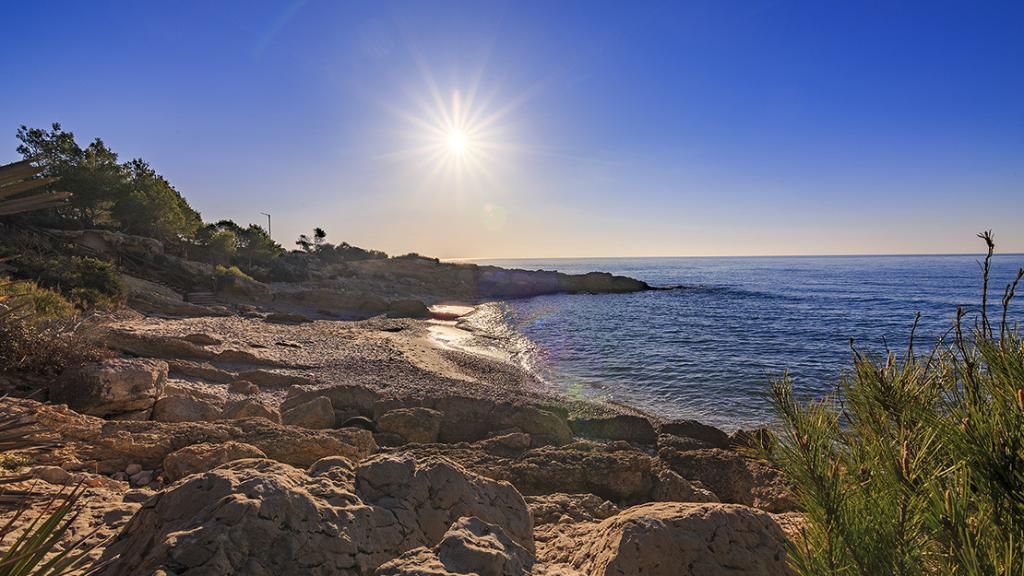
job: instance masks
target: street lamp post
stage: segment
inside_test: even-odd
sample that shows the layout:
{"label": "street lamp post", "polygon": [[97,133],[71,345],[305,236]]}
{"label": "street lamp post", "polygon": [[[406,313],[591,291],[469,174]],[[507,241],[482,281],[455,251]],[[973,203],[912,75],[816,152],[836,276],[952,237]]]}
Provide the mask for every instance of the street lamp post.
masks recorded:
{"label": "street lamp post", "polygon": [[267,230],[268,236],[272,237],[271,218],[271,214],[267,213],[261,212],[259,213],[267,217],[268,222],[268,226]]}

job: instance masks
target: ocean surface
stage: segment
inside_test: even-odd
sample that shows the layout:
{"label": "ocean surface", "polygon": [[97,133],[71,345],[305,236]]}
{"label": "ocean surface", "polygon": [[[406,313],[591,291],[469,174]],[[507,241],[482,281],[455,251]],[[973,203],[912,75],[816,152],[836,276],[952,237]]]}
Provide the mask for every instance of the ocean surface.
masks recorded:
{"label": "ocean surface", "polygon": [[[851,363],[850,338],[861,351],[905,350],[916,312],[923,314],[915,341],[918,348],[928,346],[951,327],[957,306],[963,305],[972,319],[980,308],[981,278],[979,256],[928,256],[668,258],[514,260],[476,261],[510,268],[556,270],[568,273],[603,271],[634,277],[658,286],[683,285],[681,289],[617,295],[558,295],[486,304],[469,319],[481,329],[513,338],[516,358],[556,389],[576,396],[624,402],[666,418],[695,418],[729,430],[770,422],[771,416],[765,392],[771,380],[788,370],[797,392],[814,397],[828,393]],[[990,295],[991,314],[998,314],[1003,288],[1024,263],[1024,255],[998,255],[994,258]],[[1024,296],[1011,305],[1010,317],[1024,321]]]}

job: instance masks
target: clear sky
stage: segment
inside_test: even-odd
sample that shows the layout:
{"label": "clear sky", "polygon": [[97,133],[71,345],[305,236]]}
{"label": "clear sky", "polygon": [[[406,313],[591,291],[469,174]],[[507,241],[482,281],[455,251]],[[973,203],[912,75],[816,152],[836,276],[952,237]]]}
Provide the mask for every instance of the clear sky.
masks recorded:
{"label": "clear sky", "polygon": [[260,212],[272,212],[274,237],[290,248],[297,234],[321,225],[330,239],[398,253],[413,251],[443,257],[511,257],[969,252],[979,249],[973,233],[992,227],[1003,251],[1024,251],[1024,2],[673,1],[669,2],[352,2],[313,0],[285,2],[6,2],[0,46],[0,160],[13,160],[17,125],[43,126],[58,120],[85,142],[99,135],[125,158],[142,156],[169,179],[209,221],[263,222]]}

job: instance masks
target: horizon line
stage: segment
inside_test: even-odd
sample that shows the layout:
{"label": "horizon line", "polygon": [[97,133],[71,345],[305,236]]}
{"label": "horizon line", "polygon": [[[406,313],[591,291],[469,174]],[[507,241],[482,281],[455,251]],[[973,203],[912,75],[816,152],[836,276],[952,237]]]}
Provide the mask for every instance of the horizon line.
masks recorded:
{"label": "horizon line", "polygon": [[[916,256],[946,257],[961,256],[976,256],[981,258],[985,257],[985,252],[942,252],[938,253],[924,252],[907,252],[905,253],[856,253],[834,254],[756,254],[706,255],[643,255],[621,256],[555,256],[551,257],[535,256],[491,257],[464,257],[438,258],[443,261],[517,260],[584,260],[613,259],[698,258],[814,258],[829,257],[833,258],[850,257],[883,257]],[[992,256],[1024,256],[1024,252],[996,252]]]}

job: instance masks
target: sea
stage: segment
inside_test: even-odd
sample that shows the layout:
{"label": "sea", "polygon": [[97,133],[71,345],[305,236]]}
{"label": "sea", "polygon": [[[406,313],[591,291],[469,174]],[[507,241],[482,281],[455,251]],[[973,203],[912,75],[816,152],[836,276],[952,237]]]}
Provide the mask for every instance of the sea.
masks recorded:
{"label": "sea", "polygon": [[[510,268],[578,273],[602,271],[641,279],[655,286],[678,288],[627,294],[553,295],[484,304],[465,320],[472,327],[514,343],[513,357],[552,388],[575,397],[625,403],[666,419],[693,418],[729,430],[770,424],[773,418],[766,392],[771,382],[787,372],[797,394],[807,398],[828,395],[852,364],[852,347],[869,354],[905,350],[917,315],[921,314],[914,344],[917,351],[931,347],[952,328],[958,305],[964,308],[971,323],[980,310],[982,286],[981,255],[914,255],[898,256],[608,258],[474,261]],[[997,255],[993,258],[990,285],[990,315],[1000,316],[1003,289],[1024,263],[1024,254]],[[1010,319],[1024,321],[1023,294],[1009,306]]]}

